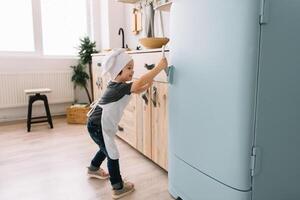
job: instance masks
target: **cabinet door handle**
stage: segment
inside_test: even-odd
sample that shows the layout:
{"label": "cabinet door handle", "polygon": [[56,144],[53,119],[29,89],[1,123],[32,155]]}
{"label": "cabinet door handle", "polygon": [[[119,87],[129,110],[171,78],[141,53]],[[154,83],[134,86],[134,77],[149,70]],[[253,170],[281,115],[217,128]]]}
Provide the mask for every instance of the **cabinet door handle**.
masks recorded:
{"label": "cabinet door handle", "polygon": [[146,64],[145,62],[144,67],[148,70],[150,70],[154,68],[155,66],[155,64]]}
{"label": "cabinet door handle", "polygon": [[99,78],[98,76],[96,83],[96,84],[99,90],[99,87],[102,91],[103,87],[102,88],[103,83],[102,78]]}
{"label": "cabinet door handle", "polygon": [[118,126],[118,130],[122,132],[124,131],[124,128],[119,125]]}
{"label": "cabinet door handle", "polygon": [[148,89],[147,92],[146,92],[142,94],[142,98],[145,102],[146,105],[148,105]]}
{"label": "cabinet door handle", "polygon": [[100,84],[101,90],[103,90],[103,79],[101,77],[100,82],[101,86]]}
{"label": "cabinet door handle", "polygon": [[153,104],[154,107],[157,107],[157,89],[154,85],[153,90],[153,98],[151,100]]}

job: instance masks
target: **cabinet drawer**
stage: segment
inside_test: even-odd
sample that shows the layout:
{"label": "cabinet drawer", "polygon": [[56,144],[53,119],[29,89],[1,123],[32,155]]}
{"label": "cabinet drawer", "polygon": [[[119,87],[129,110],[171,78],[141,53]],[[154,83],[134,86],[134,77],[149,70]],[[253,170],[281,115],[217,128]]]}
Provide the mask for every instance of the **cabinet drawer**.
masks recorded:
{"label": "cabinet drawer", "polygon": [[101,56],[95,56],[97,57],[92,57],[92,70],[93,82],[94,94],[94,98],[95,100],[99,98],[102,94],[103,88],[103,79],[101,77],[101,66],[100,68],[97,64],[104,58]]}
{"label": "cabinet drawer", "polygon": [[[150,65],[154,64],[154,65],[158,63],[161,58],[162,55],[161,52],[156,52],[158,53],[154,53],[136,54],[131,54],[132,57],[134,61],[134,78],[138,78],[142,76],[143,74],[147,73],[148,69],[145,66],[145,64]],[[167,77],[165,72],[163,71],[162,70],[154,79],[154,81],[163,82],[167,82]],[[168,54],[166,51],[166,56],[167,58]]]}
{"label": "cabinet drawer", "polygon": [[[142,76],[143,74],[147,73],[148,69],[144,66],[147,65],[154,65],[158,63],[162,56],[162,52],[152,52],[150,53],[129,53],[132,58],[134,61],[134,73],[133,78],[138,78]],[[93,80],[97,81],[100,76],[101,78],[101,72],[102,68],[97,64],[103,60],[104,56],[105,55],[96,55],[98,56],[93,56]],[[163,82],[167,82],[167,78],[166,73],[162,70],[154,79],[154,81]],[[164,53],[168,59],[168,52]],[[95,88],[98,85],[94,85]]]}
{"label": "cabinet drawer", "polygon": [[[102,70],[101,63],[104,57],[105,56],[93,56],[92,59],[92,72],[93,80],[94,96],[95,100],[101,97],[107,85],[108,81],[107,77],[105,77],[101,76],[102,72]],[[100,66],[99,64],[100,62]]]}
{"label": "cabinet drawer", "polygon": [[133,94],[132,98],[124,111],[122,118],[119,124],[117,135],[131,145],[132,147],[137,148],[137,127],[136,120],[137,122],[136,116],[137,118],[136,107],[136,101],[137,95]]}

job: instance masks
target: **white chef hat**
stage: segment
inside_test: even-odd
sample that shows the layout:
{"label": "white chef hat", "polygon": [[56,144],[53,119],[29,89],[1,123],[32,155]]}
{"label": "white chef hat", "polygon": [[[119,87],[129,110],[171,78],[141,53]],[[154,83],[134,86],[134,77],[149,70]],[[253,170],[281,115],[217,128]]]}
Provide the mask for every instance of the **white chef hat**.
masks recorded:
{"label": "white chef hat", "polygon": [[115,49],[111,51],[110,51],[104,58],[102,66],[103,66],[102,75],[106,75],[107,73],[109,74],[111,79],[115,79],[120,72],[132,59],[130,55],[126,53],[124,49]]}

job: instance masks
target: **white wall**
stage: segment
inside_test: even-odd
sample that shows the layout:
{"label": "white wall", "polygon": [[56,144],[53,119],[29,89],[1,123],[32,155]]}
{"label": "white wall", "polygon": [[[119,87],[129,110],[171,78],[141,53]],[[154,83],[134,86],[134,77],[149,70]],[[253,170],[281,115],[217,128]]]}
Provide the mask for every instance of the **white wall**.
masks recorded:
{"label": "white wall", "polygon": [[[0,72],[9,72],[7,73],[16,72],[34,72],[57,71],[67,71],[72,69],[68,66],[74,65],[78,62],[76,58],[51,58],[31,56],[0,56]],[[6,121],[10,121],[20,119],[25,119],[27,116],[27,107],[21,106],[23,107],[12,108],[0,109],[0,122]],[[65,112],[66,107],[72,103],[64,104],[53,104],[52,105],[50,101],[50,108],[52,115],[58,115],[66,113]],[[33,115],[35,116],[44,114],[44,106],[34,106]],[[77,98],[82,98],[78,96]]]}
{"label": "white wall", "polygon": [[[124,30],[125,32],[125,43],[128,44],[129,48],[134,49],[132,50],[136,49],[137,45],[139,45],[138,41],[140,37],[141,38],[146,37],[145,28],[145,23],[144,25],[145,19],[145,14],[143,10],[142,11],[142,30],[138,35],[134,35],[131,30],[131,16],[134,7],[138,7],[138,5],[129,4],[125,4],[124,12],[125,18]],[[161,12],[162,14],[162,18],[164,31],[164,35],[165,37],[169,37],[169,12]],[[154,26],[155,32],[155,37],[162,37],[162,32],[161,28],[160,23],[159,11],[155,11],[155,23],[154,21],[155,28]]]}
{"label": "white wall", "polygon": [[[93,31],[92,33],[97,44],[98,49],[105,49],[120,48],[122,44],[122,37],[118,33],[119,28],[123,28],[125,35],[125,42],[133,51],[139,45],[138,42],[139,38],[145,37],[145,33],[144,22],[145,18],[144,13],[142,8],[142,26],[143,30],[137,35],[134,35],[131,30],[131,15],[134,7],[138,7],[138,4],[126,4],[118,2],[115,0],[90,0],[92,1],[91,5],[93,14],[94,21],[92,23],[93,27]],[[169,38],[169,12],[161,12],[164,30],[164,36]],[[160,19],[158,11],[155,11],[155,37],[162,37],[162,32],[160,24]]]}
{"label": "white wall", "polygon": [[[131,30],[132,30],[131,25],[131,21],[133,8],[140,6],[137,4],[126,4],[118,2],[114,0],[102,0],[101,11],[101,22],[102,32],[101,43],[103,49],[114,48],[120,48],[122,44],[121,37],[118,33],[119,28],[123,28],[125,35],[125,45],[127,44],[131,50],[135,50],[139,44],[138,42],[139,38],[145,37],[145,28],[144,24],[145,16],[142,8],[142,26],[143,30],[137,35],[134,35]],[[169,12],[162,12],[163,25],[164,29],[164,36],[167,37],[169,36]],[[155,37],[162,37],[162,32],[160,24],[160,18],[157,10],[155,13]],[[104,28],[109,26],[108,30]]]}
{"label": "white wall", "polygon": [[[125,28],[124,25],[126,24],[125,11],[125,5],[122,3],[118,2],[114,0],[102,0],[101,3],[101,35],[102,33],[101,39],[102,49],[106,49],[121,48],[122,46],[122,39],[121,35],[118,35],[119,28]],[[126,37],[126,32],[125,35]]]}
{"label": "white wall", "polygon": [[60,57],[62,58],[56,57],[57,58],[53,57],[31,56],[1,56],[0,54],[0,72],[26,72],[43,71],[47,71],[51,70],[55,71],[60,70],[71,70],[70,65],[74,65],[76,60],[77,60],[76,57]]}
{"label": "white wall", "polygon": [[124,30],[125,19],[124,8],[124,4],[114,1],[109,1],[108,11],[109,11],[108,19],[109,23],[109,28],[110,44],[109,48],[121,48],[122,46],[122,39],[121,35],[118,35],[119,28],[123,28]]}

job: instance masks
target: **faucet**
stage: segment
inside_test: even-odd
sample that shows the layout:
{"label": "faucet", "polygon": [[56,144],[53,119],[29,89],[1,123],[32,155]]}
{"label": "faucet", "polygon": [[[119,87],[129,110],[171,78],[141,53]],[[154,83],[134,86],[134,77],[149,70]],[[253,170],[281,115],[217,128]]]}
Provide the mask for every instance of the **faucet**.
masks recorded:
{"label": "faucet", "polygon": [[122,48],[125,48],[124,39],[124,32],[123,28],[119,28],[118,35],[122,34]]}

